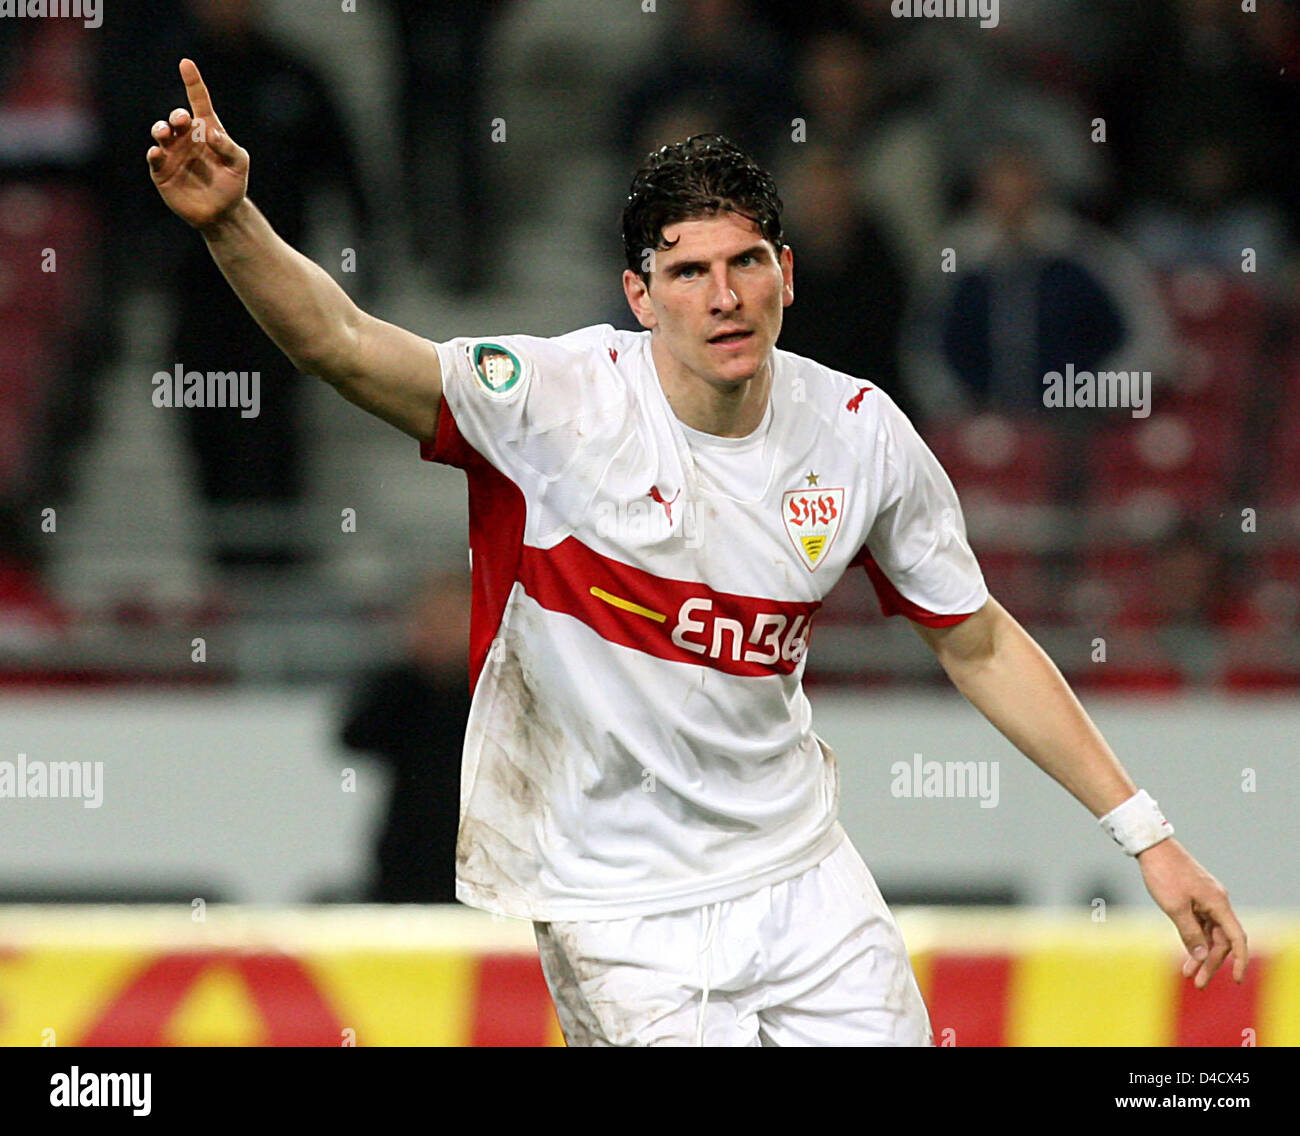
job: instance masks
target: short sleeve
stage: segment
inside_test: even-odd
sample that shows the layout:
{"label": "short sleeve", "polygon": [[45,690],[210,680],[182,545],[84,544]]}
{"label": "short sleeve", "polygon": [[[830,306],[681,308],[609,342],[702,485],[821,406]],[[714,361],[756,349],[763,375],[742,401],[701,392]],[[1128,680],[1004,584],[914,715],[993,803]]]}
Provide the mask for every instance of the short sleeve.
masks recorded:
{"label": "short sleeve", "polygon": [[555,478],[574,457],[584,417],[592,412],[596,386],[594,370],[600,327],[554,339],[522,335],[453,339],[435,344],[441,363],[444,401],[436,439],[421,446],[422,457],[463,468],[476,456],[517,483]]}
{"label": "short sleeve", "polygon": [[967,541],[966,528],[957,495],[944,469],[904,414],[887,396],[882,397],[877,438],[884,461],[878,466],[883,476],[878,513],[857,560],[868,571],[886,615],[901,614],[926,625],[940,627],[952,625],[981,609],[989,595],[978,563]]}

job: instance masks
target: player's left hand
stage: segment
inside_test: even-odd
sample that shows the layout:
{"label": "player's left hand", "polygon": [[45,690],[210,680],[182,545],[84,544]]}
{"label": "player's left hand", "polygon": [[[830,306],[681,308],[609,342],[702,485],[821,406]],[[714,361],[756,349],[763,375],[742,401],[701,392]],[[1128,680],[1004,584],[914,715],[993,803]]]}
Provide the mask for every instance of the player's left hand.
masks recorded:
{"label": "player's left hand", "polygon": [[1226,889],[1170,836],[1137,856],[1148,892],[1174,923],[1189,953],[1182,967],[1183,977],[1194,978],[1197,989],[1204,988],[1230,953],[1234,957],[1233,976],[1237,982],[1243,981],[1248,962],[1247,936],[1232,910]]}

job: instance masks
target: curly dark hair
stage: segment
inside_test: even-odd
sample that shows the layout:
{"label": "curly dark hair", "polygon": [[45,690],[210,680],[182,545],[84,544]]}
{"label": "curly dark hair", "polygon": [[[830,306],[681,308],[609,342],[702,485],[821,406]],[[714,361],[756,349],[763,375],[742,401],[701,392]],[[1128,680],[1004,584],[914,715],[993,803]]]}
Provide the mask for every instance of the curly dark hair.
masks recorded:
{"label": "curly dark hair", "polygon": [[667,250],[677,243],[663,241],[663,229],[673,224],[730,211],[756,222],[762,234],[779,251],[783,247],[782,206],[773,177],[742,149],[721,134],[696,134],[677,144],[665,146],[650,154],[635,174],[622,215],[622,231],[627,267],[648,283],[649,273],[642,270],[645,249]]}

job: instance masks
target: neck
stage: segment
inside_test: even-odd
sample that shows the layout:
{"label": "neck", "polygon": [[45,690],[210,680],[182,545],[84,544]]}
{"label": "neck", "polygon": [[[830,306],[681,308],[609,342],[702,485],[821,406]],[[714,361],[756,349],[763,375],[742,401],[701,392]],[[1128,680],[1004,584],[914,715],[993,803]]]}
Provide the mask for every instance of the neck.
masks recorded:
{"label": "neck", "polygon": [[744,437],[754,432],[762,422],[768,406],[771,386],[771,356],[750,379],[727,385],[710,383],[682,367],[660,344],[658,337],[654,335],[651,342],[651,352],[661,386],[676,417],[690,428],[722,437]]}

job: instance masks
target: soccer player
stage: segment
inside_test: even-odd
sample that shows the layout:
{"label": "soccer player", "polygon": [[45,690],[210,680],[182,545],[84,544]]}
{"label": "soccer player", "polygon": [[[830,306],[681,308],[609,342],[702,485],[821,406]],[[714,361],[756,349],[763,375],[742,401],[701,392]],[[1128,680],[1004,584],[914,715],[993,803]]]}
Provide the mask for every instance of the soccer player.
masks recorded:
{"label": "soccer player", "polygon": [[[466,904],[533,921],[544,971],[569,1044],[929,1045],[932,1031],[900,934],[867,868],[839,825],[836,757],[814,732],[801,681],[813,614],[838,577],[855,564],[869,572],[886,610],[909,618],[959,690],[1024,753],[1084,804],[1139,865],[1149,893],[1174,922],[1188,952],[1182,973],[1202,988],[1231,953],[1238,982],[1247,968],[1247,940],[1222,887],[1181,847],[1153,801],[1129,778],[1044,652],[986,590],[950,480],[886,392],[776,347],[784,307],[793,302],[793,251],[782,242],[780,202],[770,176],[721,136],[698,136],[654,153],[636,174],[624,213],[624,294],[645,332],[593,326],[550,339],[517,334],[432,342],[361,312],[325,272],[282,241],[248,198],[249,155],[224,131],[193,61],[180,62],[190,106],[154,124],[147,162],[168,207],[201,232],[217,264],[260,325],[298,367],[418,440],[423,456],[467,471],[473,577],[471,671],[474,690],[463,763],[456,891]],[[845,336],[870,313],[843,312]]]}

